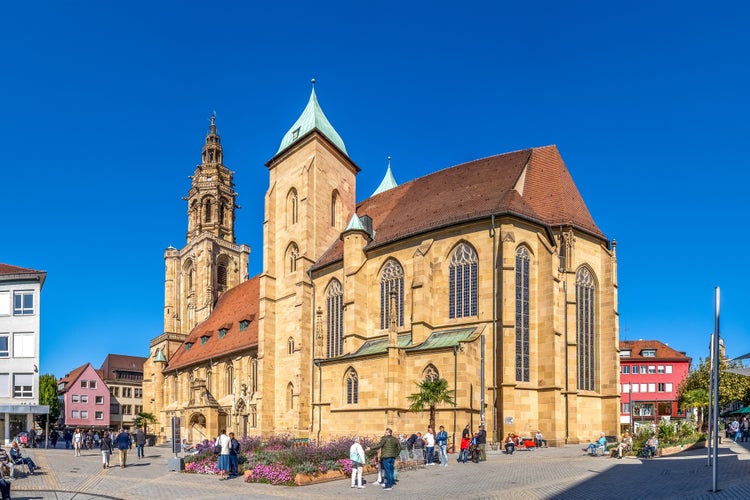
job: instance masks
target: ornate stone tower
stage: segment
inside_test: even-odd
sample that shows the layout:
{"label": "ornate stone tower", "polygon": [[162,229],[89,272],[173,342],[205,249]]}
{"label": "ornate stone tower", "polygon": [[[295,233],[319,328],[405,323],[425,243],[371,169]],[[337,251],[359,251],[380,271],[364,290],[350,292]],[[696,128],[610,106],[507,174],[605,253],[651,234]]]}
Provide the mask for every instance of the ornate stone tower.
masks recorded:
{"label": "ornate stone tower", "polygon": [[193,327],[208,317],[221,293],[247,279],[250,248],[246,245],[237,245],[234,240],[235,210],[240,208],[235,202],[237,194],[234,190],[233,173],[223,163],[223,151],[215,123],[215,116],[211,116],[211,124],[202,151],[202,162],[196,168],[191,178],[192,184],[187,196],[182,198],[188,202],[188,225],[186,246],[179,250],[171,247],[165,251],[166,274],[165,283],[164,332],[189,333]]}

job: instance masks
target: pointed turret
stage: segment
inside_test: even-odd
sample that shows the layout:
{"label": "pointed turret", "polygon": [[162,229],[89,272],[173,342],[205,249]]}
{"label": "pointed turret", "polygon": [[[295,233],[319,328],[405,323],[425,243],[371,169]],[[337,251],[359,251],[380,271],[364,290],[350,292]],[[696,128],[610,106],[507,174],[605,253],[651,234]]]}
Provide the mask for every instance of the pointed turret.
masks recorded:
{"label": "pointed turret", "polygon": [[387,170],[385,174],[383,179],[377,189],[373,192],[372,196],[374,196],[390,189],[397,187],[398,185],[392,173],[390,162],[392,157],[388,156],[388,161]]}
{"label": "pointed turret", "polygon": [[312,79],[313,86],[309,100],[301,115],[284,136],[282,140],[279,148],[275,156],[279,154],[285,150],[298,140],[314,130],[318,131],[334,144],[342,153],[348,156],[343,140],[333,127],[323,112],[318,102],[314,88],[315,80]]}

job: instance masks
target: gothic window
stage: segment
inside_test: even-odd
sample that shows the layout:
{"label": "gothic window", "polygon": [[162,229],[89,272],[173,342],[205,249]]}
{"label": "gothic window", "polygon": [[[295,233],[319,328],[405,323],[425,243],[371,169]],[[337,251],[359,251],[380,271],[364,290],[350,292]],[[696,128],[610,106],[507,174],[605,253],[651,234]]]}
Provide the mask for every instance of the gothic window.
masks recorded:
{"label": "gothic window", "polygon": [[218,211],[219,219],[219,224],[222,225],[224,224],[225,218],[226,205],[224,201],[225,200],[222,200],[219,206],[219,213]]}
{"label": "gothic window", "polygon": [[294,353],[295,347],[294,339],[291,337],[289,337],[288,342],[288,354],[290,354],[290,355]]}
{"label": "gothic window", "polygon": [[342,223],[343,212],[343,208],[341,198],[338,191],[334,190],[332,194],[331,205],[331,227],[338,227],[338,225]]}
{"label": "gothic window", "polygon": [[380,329],[388,329],[391,321],[390,313],[391,303],[391,293],[395,291],[395,318],[396,326],[404,326],[403,314],[404,296],[404,274],[403,269],[397,261],[391,259],[386,264],[381,272],[380,283],[380,298],[381,302],[380,317]]}
{"label": "gothic window", "polygon": [[596,354],[596,334],[595,327],[596,289],[595,278],[590,270],[586,267],[581,267],[576,273],[576,331],[578,367],[577,380],[579,390],[595,390],[595,372],[597,364]]}
{"label": "gothic window", "polygon": [[233,393],[234,373],[233,364],[229,363],[226,368],[225,375],[225,395],[229,395]]}
{"label": "gothic window", "polygon": [[208,393],[212,393],[212,372],[210,368],[207,368],[206,373],[206,388],[208,392]]}
{"label": "gothic window", "polygon": [[211,212],[212,206],[211,201],[210,199],[205,201],[204,210],[204,220],[206,223],[210,223],[212,219],[211,218]]}
{"label": "gothic window", "polygon": [[250,408],[250,427],[253,428],[257,427],[257,406],[255,405],[251,405]]}
{"label": "gothic window", "polygon": [[516,364],[516,381],[528,382],[530,380],[529,367],[529,321],[530,316],[529,312],[530,304],[529,292],[530,284],[530,262],[531,258],[528,248],[521,246],[516,250],[515,289],[515,318],[516,352],[515,356]]}
{"label": "gothic window", "polygon": [[465,243],[460,243],[455,249],[450,259],[449,272],[449,318],[456,318],[477,316],[477,274],[478,260],[477,255],[473,248]]}
{"label": "gothic window", "polygon": [[287,220],[289,225],[297,224],[299,215],[298,209],[299,211],[298,202],[299,204],[298,195],[296,189],[292,188],[289,192],[287,199]]}
{"label": "gothic window", "polygon": [[423,379],[426,380],[435,381],[440,378],[439,373],[437,369],[434,365],[430,364],[425,369],[423,373]]}
{"label": "gothic window", "polygon": [[327,349],[326,353],[328,358],[339,356],[343,353],[343,289],[341,283],[334,278],[329,285],[326,292],[327,332]]}
{"label": "gothic window", "polygon": [[347,373],[346,378],[346,404],[358,404],[358,376],[356,371],[352,368],[350,368]]}
{"label": "gothic window", "polygon": [[225,259],[221,259],[218,263],[217,268],[217,283],[219,291],[224,291],[227,287],[227,263]]}
{"label": "gothic window", "polygon": [[294,387],[292,383],[290,382],[287,387],[287,398],[286,396],[287,404],[287,409],[289,410],[293,410],[294,408]]}
{"label": "gothic window", "polygon": [[185,287],[184,291],[186,296],[193,295],[194,291],[194,267],[192,261],[188,260],[185,265],[184,269]]}
{"label": "gothic window", "polygon": [[287,249],[286,264],[288,273],[296,272],[297,268],[297,260],[299,256],[299,249],[295,243],[291,243]]}

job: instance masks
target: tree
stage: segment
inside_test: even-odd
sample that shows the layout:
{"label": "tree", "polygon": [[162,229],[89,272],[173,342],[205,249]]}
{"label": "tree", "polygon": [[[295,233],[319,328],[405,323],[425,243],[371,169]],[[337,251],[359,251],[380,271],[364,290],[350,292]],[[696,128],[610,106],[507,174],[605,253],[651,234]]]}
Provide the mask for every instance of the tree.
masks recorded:
{"label": "tree", "polygon": [[409,410],[413,412],[422,412],[425,408],[429,408],[430,415],[429,420],[429,426],[434,429],[435,425],[435,413],[437,404],[446,404],[453,405],[452,391],[448,390],[448,384],[447,380],[441,378],[433,379],[428,379],[415,383],[420,391],[407,397],[411,402]]}
{"label": "tree", "polygon": [[[742,361],[720,358],[719,363],[720,374],[719,379],[719,405],[723,406],[735,401],[740,401],[746,403],[750,402],[750,377],[724,371],[730,368],[743,368]],[[708,394],[710,382],[710,359],[700,359],[697,369],[691,371],[678,390],[680,404],[685,404],[691,398],[687,395],[692,391],[698,389],[705,391],[705,404],[708,405]]]}
{"label": "tree", "polygon": [[157,419],[153,414],[146,412],[141,412],[136,415],[134,422],[134,428],[144,428],[144,432],[146,429],[146,424],[153,424],[157,423]]}
{"label": "tree", "polygon": [[694,409],[698,410],[697,430],[701,430],[703,426],[705,411],[709,404],[708,391],[701,388],[689,389],[680,395],[680,406],[687,411]]}
{"label": "tree", "polygon": [[[49,417],[52,424],[56,423],[60,415],[61,409],[60,401],[58,397],[57,386],[57,381],[54,375],[50,374],[46,374],[39,377],[39,405],[49,405]],[[46,426],[46,416],[42,416],[41,420],[43,427]]]}

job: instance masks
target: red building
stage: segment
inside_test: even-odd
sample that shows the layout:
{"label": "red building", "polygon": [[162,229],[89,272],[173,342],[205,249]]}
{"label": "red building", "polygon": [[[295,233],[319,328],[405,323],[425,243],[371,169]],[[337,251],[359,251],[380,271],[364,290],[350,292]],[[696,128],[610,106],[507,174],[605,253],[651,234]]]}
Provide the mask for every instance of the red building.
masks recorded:
{"label": "red building", "polygon": [[624,341],[620,340],[620,356],[621,430],[630,429],[636,431],[643,425],[657,424],[662,420],[684,419],[685,415],[678,409],[678,389],[681,382],[688,376],[691,360],[684,352],[677,351],[661,342],[654,340]]}

